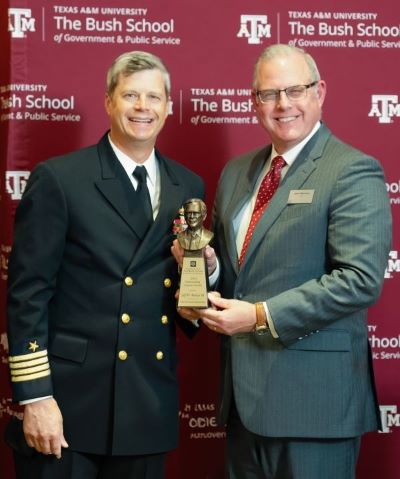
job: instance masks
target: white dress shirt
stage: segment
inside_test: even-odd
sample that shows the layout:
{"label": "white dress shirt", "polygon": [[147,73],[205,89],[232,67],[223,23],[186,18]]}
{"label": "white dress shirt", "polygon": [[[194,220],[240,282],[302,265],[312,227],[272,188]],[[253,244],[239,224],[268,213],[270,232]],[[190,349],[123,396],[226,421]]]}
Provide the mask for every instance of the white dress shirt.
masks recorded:
{"label": "white dress shirt", "polygon": [[123,152],[113,143],[109,137],[110,144],[117,158],[126,172],[135,190],[136,190],[138,184],[137,179],[132,175],[137,166],[142,166],[146,168],[147,175],[146,176],[146,183],[149,191],[153,212],[153,219],[157,218],[160,206],[160,192],[161,186],[158,161],[157,161],[154,148],[149,157],[142,163],[137,163]]}

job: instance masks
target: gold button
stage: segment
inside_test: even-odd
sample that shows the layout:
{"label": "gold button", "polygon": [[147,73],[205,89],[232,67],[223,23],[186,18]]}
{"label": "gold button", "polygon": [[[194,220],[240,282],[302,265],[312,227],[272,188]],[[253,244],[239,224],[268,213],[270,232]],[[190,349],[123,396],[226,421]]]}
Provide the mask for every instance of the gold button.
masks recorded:
{"label": "gold button", "polygon": [[131,319],[129,315],[130,314],[125,313],[123,315],[122,313],[121,320],[124,324],[128,324],[129,323]]}
{"label": "gold button", "polygon": [[157,361],[158,360],[162,360],[164,356],[163,352],[162,351],[158,351],[156,354]]}
{"label": "gold button", "polygon": [[172,282],[170,278],[165,278],[164,281],[164,285],[166,288],[170,288],[172,284]]}
{"label": "gold button", "polygon": [[134,279],[129,276],[128,276],[124,278],[125,285],[129,287],[133,285],[134,281],[132,280]]}
{"label": "gold button", "polygon": [[168,317],[167,315],[163,315],[161,318],[161,321],[163,325],[168,324],[169,320],[168,321]]}
{"label": "gold button", "polygon": [[119,351],[118,355],[119,359],[123,361],[127,359],[128,355],[126,351],[122,350],[120,351]]}

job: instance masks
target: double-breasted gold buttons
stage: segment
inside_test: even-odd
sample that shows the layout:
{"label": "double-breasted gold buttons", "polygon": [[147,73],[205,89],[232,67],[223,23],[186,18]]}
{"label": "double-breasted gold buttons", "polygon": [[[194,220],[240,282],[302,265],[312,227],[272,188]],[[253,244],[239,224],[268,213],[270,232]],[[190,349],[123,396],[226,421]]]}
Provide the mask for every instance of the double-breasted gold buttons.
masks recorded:
{"label": "double-breasted gold buttons", "polygon": [[128,353],[126,351],[122,350],[118,352],[118,357],[121,361],[125,361],[128,357]]}
{"label": "double-breasted gold buttons", "polygon": [[156,359],[158,360],[162,360],[164,357],[164,353],[162,351],[158,351],[156,354]]}
{"label": "double-breasted gold buttons", "polygon": [[132,277],[128,276],[126,278],[125,276],[124,282],[127,287],[129,287],[133,285],[134,283],[134,281]]}
{"label": "double-breasted gold buttons", "polygon": [[121,316],[121,319],[122,323],[127,324],[131,321],[131,318],[129,314],[125,313],[124,312]]}
{"label": "double-breasted gold buttons", "polygon": [[172,282],[170,278],[165,278],[164,281],[164,285],[166,288],[170,288],[172,284]]}
{"label": "double-breasted gold buttons", "polygon": [[161,318],[161,323],[165,325],[168,324],[169,320],[167,315],[162,315]]}

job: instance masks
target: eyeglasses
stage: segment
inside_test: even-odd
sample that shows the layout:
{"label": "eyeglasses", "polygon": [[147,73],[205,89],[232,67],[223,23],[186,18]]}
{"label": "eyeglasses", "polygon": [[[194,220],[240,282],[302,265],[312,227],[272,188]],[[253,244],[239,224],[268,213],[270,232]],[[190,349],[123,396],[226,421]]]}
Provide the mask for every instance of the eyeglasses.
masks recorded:
{"label": "eyeglasses", "polygon": [[264,104],[271,102],[276,102],[280,97],[281,92],[285,92],[286,95],[289,100],[296,101],[303,99],[306,95],[308,89],[316,85],[319,81],[315,81],[306,85],[299,85],[288,87],[284,89],[257,90],[255,93],[259,101]]}

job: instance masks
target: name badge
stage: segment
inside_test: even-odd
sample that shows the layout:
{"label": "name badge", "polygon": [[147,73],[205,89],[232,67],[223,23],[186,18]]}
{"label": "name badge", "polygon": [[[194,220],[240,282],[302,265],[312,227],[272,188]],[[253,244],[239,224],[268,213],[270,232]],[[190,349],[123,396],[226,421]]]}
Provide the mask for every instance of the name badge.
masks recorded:
{"label": "name badge", "polygon": [[291,190],[289,194],[288,200],[287,203],[290,204],[303,204],[312,203],[313,198],[315,190]]}

